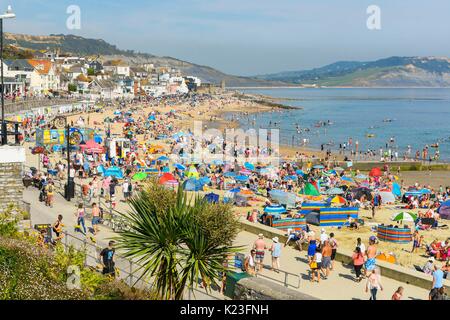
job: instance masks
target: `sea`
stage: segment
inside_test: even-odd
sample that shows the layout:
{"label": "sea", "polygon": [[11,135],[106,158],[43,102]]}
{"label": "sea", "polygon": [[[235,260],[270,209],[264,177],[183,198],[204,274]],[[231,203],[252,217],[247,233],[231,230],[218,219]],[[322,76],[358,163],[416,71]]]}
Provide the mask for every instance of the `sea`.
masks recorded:
{"label": "sea", "polygon": [[284,99],[280,103],[299,108],[294,110],[285,110],[281,112],[265,112],[239,118],[239,122],[243,128],[267,128],[280,129],[280,144],[298,146],[307,138],[308,147],[320,148],[323,143],[325,149],[338,150],[340,144],[347,143],[351,137],[353,144],[358,141],[360,151],[375,150],[378,155],[380,147],[386,150],[386,146],[401,155],[408,150],[410,145],[413,156],[417,150],[421,151],[425,146],[429,146],[429,154],[434,155],[436,150],[432,145],[439,144],[440,162],[450,162],[450,88],[309,88],[274,88],[272,89],[257,89],[239,90],[245,93],[259,94]]}

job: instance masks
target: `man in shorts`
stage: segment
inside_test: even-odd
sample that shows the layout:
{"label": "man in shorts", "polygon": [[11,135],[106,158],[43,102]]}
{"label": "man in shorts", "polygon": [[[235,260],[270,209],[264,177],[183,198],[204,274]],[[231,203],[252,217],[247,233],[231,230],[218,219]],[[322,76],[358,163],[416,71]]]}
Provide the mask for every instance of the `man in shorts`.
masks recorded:
{"label": "man in shorts", "polygon": [[331,266],[331,262],[332,248],[330,244],[329,240],[325,240],[323,244],[322,251],[322,269],[325,273],[325,279],[328,278],[330,272]]}
{"label": "man in shorts", "polygon": [[267,247],[264,241],[264,237],[263,234],[259,234],[257,239],[254,244],[253,249],[256,251],[255,260],[257,266],[256,269],[256,273],[262,271],[264,258]]}

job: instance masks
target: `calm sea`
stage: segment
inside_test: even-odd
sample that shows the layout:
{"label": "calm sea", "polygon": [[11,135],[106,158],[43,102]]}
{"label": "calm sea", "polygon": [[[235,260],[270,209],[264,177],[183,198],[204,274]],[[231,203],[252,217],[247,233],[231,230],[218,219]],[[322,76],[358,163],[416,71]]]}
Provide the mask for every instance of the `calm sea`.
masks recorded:
{"label": "calm sea", "polygon": [[[309,139],[309,146],[319,148],[323,144],[328,144],[324,148],[338,149],[340,143],[346,142],[352,137],[353,143],[358,140],[361,152],[370,149],[377,151],[394,137],[393,150],[397,149],[401,155],[410,144],[413,153],[438,142],[441,160],[450,161],[450,89],[371,89],[361,88],[340,89],[325,88],[323,89],[273,89],[241,90],[245,92],[261,94],[279,98],[293,99],[282,101],[288,105],[302,107],[302,109],[279,112],[270,112],[250,116],[250,119],[240,118],[241,125],[245,128],[280,128],[281,143],[291,145],[293,140],[296,146],[305,139]],[[332,122],[331,125],[317,127],[318,122]],[[297,130],[297,125],[302,129],[300,134]],[[435,149],[430,147],[430,152],[434,154]],[[255,119],[255,124],[250,123]]]}

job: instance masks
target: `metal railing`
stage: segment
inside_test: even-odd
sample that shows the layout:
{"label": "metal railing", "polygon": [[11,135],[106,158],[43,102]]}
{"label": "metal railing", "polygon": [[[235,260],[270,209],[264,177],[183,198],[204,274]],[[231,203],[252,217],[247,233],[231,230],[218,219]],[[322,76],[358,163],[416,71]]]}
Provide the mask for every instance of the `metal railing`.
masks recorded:
{"label": "metal railing", "polygon": [[24,100],[16,102],[10,102],[5,104],[5,114],[13,114],[18,113],[24,111],[28,111],[37,108],[55,106],[75,103],[79,103],[82,99],[32,99],[28,100]]}
{"label": "metal railing", "polygon": [[[140,264],[122,256],[119,254],[115,254],[115,266],[119,273],[119,278],[123,280],[131,287],[152,289],[153,284],[152,279],[150,279],[143,277],[142,268],[143,268]],[[79,251],[84,250],[86,258],[85,262],[85,266],[95,266],[99,264],[100,260],[100,253],[102,249],[100,246],[89,242],[86,238],[82,239],[71,234],[64,230],[64,240],[61,242],[66,250],[71,247]],[[190,300],[197,298],[204,299],[223,300],[225,297],[220,298],[205,291],[199,290],[196,288],[189,288],[185,293],[185,299]]]}

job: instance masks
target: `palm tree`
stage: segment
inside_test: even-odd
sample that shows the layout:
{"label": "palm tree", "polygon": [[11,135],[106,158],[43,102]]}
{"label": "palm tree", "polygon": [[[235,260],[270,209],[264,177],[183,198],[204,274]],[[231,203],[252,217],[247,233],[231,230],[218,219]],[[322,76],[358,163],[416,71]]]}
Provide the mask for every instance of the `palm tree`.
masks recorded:
{"label": "palm tree", "polygon": [[[210,204],[196,198],[190,205],[185,194],[180,187],[174,201],[166,201],[171,198],[164,193],[172,192],[160,186],[151,185],[146,188],[130,201],[132,211],[127,215],[122,215],[131,229],[120,234],[117,240],[117,247],[123,250],[126,257],[133,259],[142,267],[142,277],[151,277],[155,279],[153,286],[162,299],[182,300],[186,288],[197,286],[200,278],[203,282],[209,281],[213,284],[218,285],[219,273],[228,271],[223,262],[227,257],[241,249],[225,244],[218,244],[210,239],[205,231],[195,218],[196,214]],[[161,203],[162,198],[165,202]]]}

